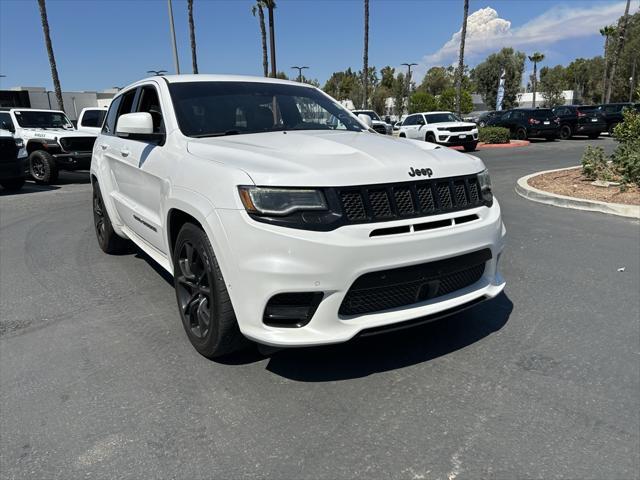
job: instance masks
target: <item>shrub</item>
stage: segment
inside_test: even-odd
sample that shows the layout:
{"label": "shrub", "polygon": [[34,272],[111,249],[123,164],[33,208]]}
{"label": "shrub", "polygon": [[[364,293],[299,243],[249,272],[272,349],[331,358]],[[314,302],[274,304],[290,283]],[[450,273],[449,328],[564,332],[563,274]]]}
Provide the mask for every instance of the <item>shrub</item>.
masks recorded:
{"label": "shrub", "polygon": [[602,147],[595,147],[587,146],[582,158],[582,172],[585,177],[590,180],[601,180],[610,181],[615,178],[615,170],[612,164],[611,164]]}
{"label": "shrub", "polygon": [[640,112],[630,109],[628,109],[623,112],[624,117],[623,121],[614,128],[614,137],[619,143],[612,156],[613,161],[622,178],[625,183],[634,183],[640,186]]}
{"label": "shrub", "polygon": [[501,127],[481,127],[479,130],[479,141],[484,143],[493,144],[503,144],[510,143],[510,133],[509,129]]}

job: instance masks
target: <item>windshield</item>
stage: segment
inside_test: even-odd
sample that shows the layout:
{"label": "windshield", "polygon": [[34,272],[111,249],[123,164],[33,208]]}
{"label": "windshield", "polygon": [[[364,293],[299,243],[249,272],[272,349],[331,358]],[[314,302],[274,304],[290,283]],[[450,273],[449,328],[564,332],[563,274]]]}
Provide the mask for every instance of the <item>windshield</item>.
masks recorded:
{"label": "windshield", "polygon": [[192,137],[204,137],[290,130],[337,130],[364,131],[365,129],[353,115],[337,103],[314,88],[293,85],[250,82],[187,82],[183,83],[171,83],[169,87],[179,126],[183,134]]}
{"label": "windshield", "polygon": [[440,113],[436,114],[425,114],[428,123],[434,123],[455,122],[463,121],[452,113]]}
{"label": "windshield", "polygon": [[73,126],[65,114],[61,112],[23,110],[14,112],[19,125],[24,128],[60,128],[73,129]]}
{"label": "windshield", "polygon": [[370,117],[372,120],[381,121],[380,117],[378,116],[376,112],[372,111],[354,110],[352,113],[356,115],[356,116],[360,114],[366,115]]}

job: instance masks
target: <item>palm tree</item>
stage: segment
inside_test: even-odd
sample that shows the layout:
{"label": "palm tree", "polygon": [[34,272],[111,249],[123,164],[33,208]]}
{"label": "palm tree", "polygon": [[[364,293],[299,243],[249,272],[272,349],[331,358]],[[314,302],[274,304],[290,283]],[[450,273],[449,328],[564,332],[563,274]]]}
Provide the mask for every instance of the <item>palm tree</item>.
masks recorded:
{"label": "palm tree", "polygon": [[197,58],[196,49],[195,27],[193,17],[193,0],[187,0],[188,12],[188,19],[190,35],[190,39],[192,58],[192,66],[194,74],[198,74]]}
{"label": "palm tree", "polygon": [[277,77],[276,57],[275,46],[274,18],[274,10],[276,7],[275,0],[263,0],[265,5],[268,10],[269,34],[270,39],[271,67],[271,76],[275,78]]}
{"label": "palm tree", "polygon": [[363,101],[362,108],[367,108],[368,92],[368,47],[369,25],[369,0],[364,0],[364,43],[363,66]]}
{"label": "palm tree", "polygon": [[601,103],[604,103],[606,95],[608,74],[608,57],[607,52],[609,48],[610,38],[614,36],[616,31],[616,27],[612,25],[604,27],[600,29],[600,34],[605,37],[604,52],[604,64],[603,83],[603,87],[601,99]]}
{"label": "palm tree", "polygon": [[532,108],[535,108],[536,104],[537,80],[537,64],[545,59],[545,55],[539,52],[535,52],[534,54],[528,57],[531,62],[533,62],[534,66],[532,83],[533,93]]}
{"label": "palm tree", "polygon": [[625,39],[626,28],[629,16],[630,0],[627,0],[625,11],[619,30],[619,34],[614,55],[612,62],[611,71],[606,93],[605,103],[609,103],[611,95],[613,83],[614,83],[617,65],[621,54]]}
{"label": "palm tree", "polygon": [[462,79],[464,71],[464,53],[466,38],[467,23],[469,4],[469,0],[464,0],[463,11],[463,20],[461,32],[459,58],[456,85],[456,108],[459,116],[461,113],[461,101]]}
{"label": "palm tree", "polygon": [[64,111],[64,107],[61,88],[54,54],[51,40],[46,8],[45,0],[37,0],[39,6],[43,31],[47,51],[50,65],[53,84],[59,109]]}
{"label": "palm tree", "polygon": [[252,13],[254,16],[258,13],[261,36],[262,49],[263,71],[265,77],[269,77],[268,60],[268,56],[266,35],[266,31],[264,15],[264,9],[266,6],[264,0],[258,0],[252,8]]}

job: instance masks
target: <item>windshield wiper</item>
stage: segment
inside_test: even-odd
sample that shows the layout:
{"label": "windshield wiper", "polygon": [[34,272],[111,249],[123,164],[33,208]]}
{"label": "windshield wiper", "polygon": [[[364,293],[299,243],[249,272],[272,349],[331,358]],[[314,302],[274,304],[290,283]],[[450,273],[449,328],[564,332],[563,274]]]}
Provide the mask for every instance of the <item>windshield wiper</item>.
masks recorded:
{"label": "windshield wiper", "polygon": [[228,130],[224,132],[220,132],[204,134],[192,135],[193,138],[201,138],[214,137],[231,135],[235,135],[240,134],[240,131],[236,130]]}

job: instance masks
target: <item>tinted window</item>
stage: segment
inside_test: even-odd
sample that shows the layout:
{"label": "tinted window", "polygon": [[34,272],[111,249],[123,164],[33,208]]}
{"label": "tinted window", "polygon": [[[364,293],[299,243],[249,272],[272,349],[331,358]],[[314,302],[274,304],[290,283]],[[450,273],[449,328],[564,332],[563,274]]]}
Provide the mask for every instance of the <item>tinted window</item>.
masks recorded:
{"label": "tinted window", "polygon": [[122,96],[118,96],[112,101],[109,109],[102,129],[102,133],[107,134],[114,134],[116,122],[119,106],[122,100]]}
{"label": "tinted window", "polygon": [[81,120],[81,126],[88,127],[101,127],[106,113],[104,110],[86,110]]}
{"label": "tinted window", "polygon": [[421,115],[417,115],[416,118],[416,123],[419,125],[425,125],[426,123],[424,117]]}
{"label": "tinted window", "polygon": [[581,112],[593,112],[598,110],[598,107],[596,106],[579,106],[581,107],[577,107],[577,110]]}
{"label": "tinted window", "polygon": [[416,120],[416,116],[412,115],[412,116],[407,117],[404,121],[402,125],[405,126],[409,126],[414,125]]}
{"label": "tinted window", "polygon": [[4,129],[15,133],[15,129],[10,115],[8,112],[0,112],[0,129]]}
{"label": "tinted window", "polygon": [[151,114],[153,121],[154,133],[165,133],[162,111],[161,110],[159,98],[156,89],[152,86],[146,86],[141,89],[139,104],[136,110],[138,112],[146,112]]}
{"label": "tinted window", "polygon": [[362,125],[343,107],[314,88],[286,84],[251,82],[182,82],[169,84],[169,88],[178,122],[183,135],[199,137],[292,130],[323,130],[344,129],[352,131],[363,131]]}
{"label": "tinted window", "polygon": [[537,109],[539,110],[534,110],[531,115],[533,118],[540,119],[546,119],[554,116],[552,111],[548,109]]}

